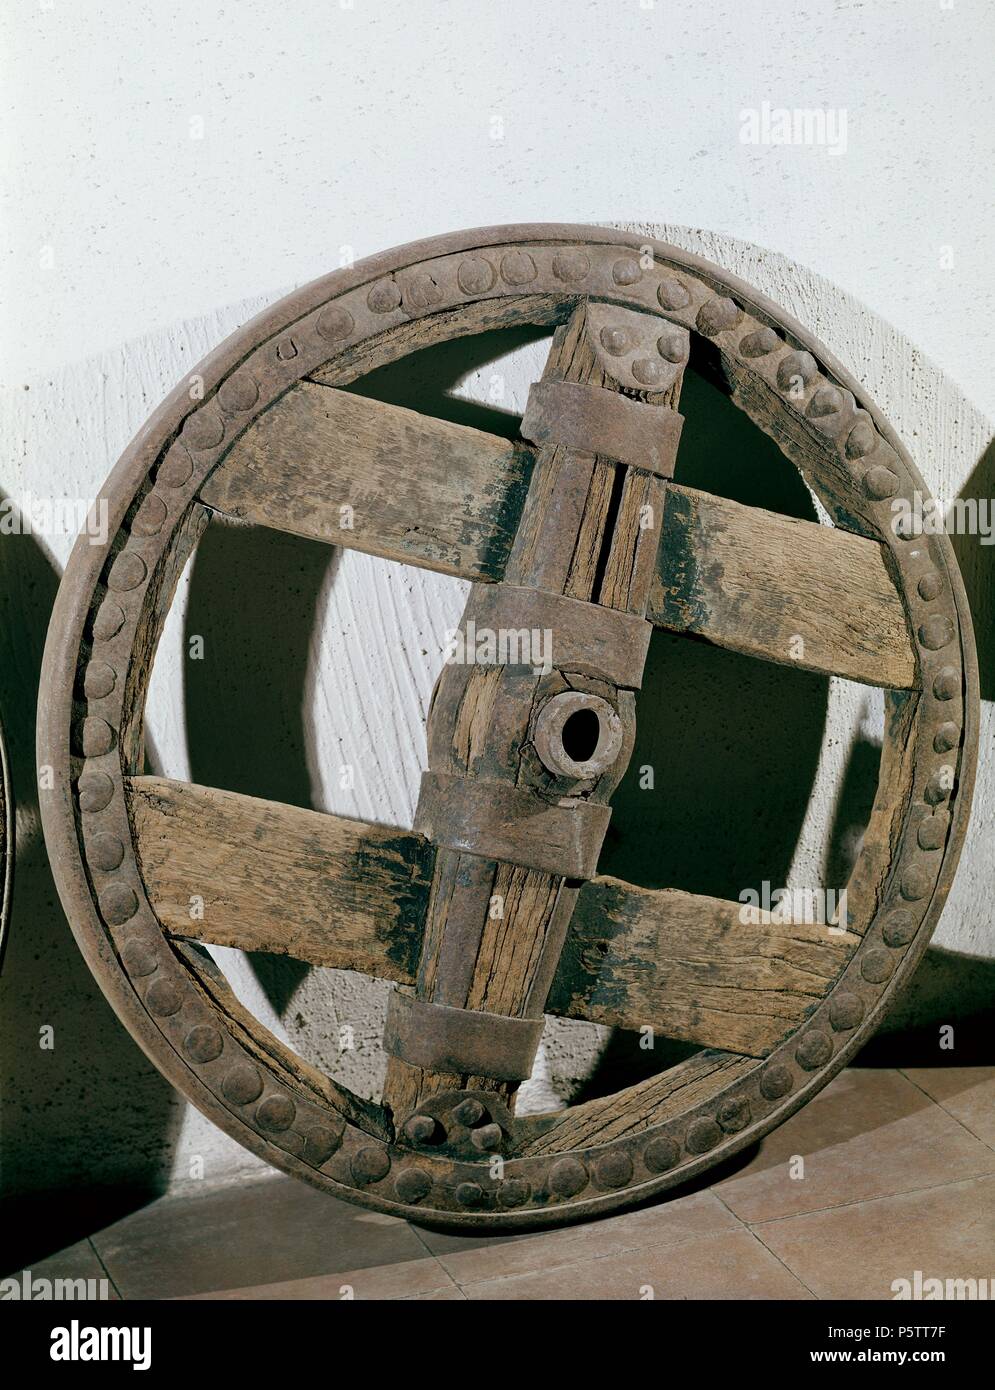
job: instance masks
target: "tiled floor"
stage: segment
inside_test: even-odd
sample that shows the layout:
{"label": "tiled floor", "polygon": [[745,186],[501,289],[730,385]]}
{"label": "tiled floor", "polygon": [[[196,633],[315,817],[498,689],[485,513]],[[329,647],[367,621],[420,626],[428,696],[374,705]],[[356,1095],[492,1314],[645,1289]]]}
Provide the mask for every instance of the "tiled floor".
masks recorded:
{"label": "tiled floor", "polygon": [[33,1267],[34,1276],[91,1278],[105,1275],[120,1298],[331,1299],[739,1299],[890,1299],[892,1282],[921,1270],[924,1277],[995,1278],[995,1068],[919,1068],[902,1071],[865,1067],[849,1070],[709,1188],[686,1193],[641,1210],[578,1227],[515,1237],[467,1237],[437,1234],[329,1198],[282,1175],[186,1197],[166,1197]]}

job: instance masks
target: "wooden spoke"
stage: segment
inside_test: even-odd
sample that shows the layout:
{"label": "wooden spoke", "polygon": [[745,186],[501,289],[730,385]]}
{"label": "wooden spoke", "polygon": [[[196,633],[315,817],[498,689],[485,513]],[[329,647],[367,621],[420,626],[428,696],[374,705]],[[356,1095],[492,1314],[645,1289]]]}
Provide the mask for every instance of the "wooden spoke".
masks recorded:
{"label": "wooden spoke", "polygon": [[227,515],[465,578],[493,581],[501,577],[515,533],[532,467],[531,451],[490,434],[303,380],[252,425],[201,489],[202,501]]}
{"label": "wooden spoke", "polygon": [[126,794],[144,885],[155,914],[170,936],[249,950],[286,954],[314,965],[358,970],[390,980],[410,981],[418,955],[434,852],[422,836],[402,830],[327,815],[226,791],[154,777],[135,777],[126,780]]}
{"label": "wooden spoke", "polygon": [[742,921],[742,904],[674,890],[646,890],[609,877],[597,877],[581,888],[546,1009],[549,1013],[637,1030],[649,1025],[659,1035],[757,1057],[764,1056],[794,1030],[832,986],[859,940],[855,934],[812,923],[813,913],[799,903],[797,916],[810,918],[795,923],[777,920],[778,912],[757,913],[757,921]]}
{"label": "wooden spoke", "polygon": [[596,1098],[556,1113],[520,1120],[517,1128],[518,1152],[522,1155],[545,1155],[609,1143],[666,1124],[697,1105],[702,1097],[714,1092],[717,1087],[728,1087],[749,1075],[756,1064],[746,1058],[709,1050],[695,1055],[662,1073],[634,1085],[624,1092],[625,1104],[620,1104],[619,1094]]}
{"label": "wooden spoke", "polygon": [[715,644],[769,661],[842,676],[876,686],[907,688],[917,684],[916,661],[903,605],[880,544],[831,526],[797,520],[676,485],[669,492],[648,615],[658,626],[701,635]]}
{"label": "wooden spoke", "polygon": [[[258,418],[200,490],[201,500],[220,513],[473,580],[496,581],[502,579],[525,499],[532,466],[532,451],[489,434],[305,380]],[[716,644],[763,659],[887,687],[908,688],[917,683],[916,664],[902,602],[878,543],[840,529],[793,519],[672,483],[669,489],[647,616],[658,626],[699,635]],[[584,554],[593,565],[593,553],[580,549],[566,593],[582,591]],[[608,488],[612,472],[603,467],[594,481]]]}

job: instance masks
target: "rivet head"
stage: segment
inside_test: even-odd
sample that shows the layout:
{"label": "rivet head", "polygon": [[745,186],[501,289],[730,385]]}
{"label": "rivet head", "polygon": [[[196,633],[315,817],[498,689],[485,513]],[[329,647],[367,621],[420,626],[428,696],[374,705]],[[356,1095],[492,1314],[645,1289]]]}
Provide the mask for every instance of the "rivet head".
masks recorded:
{"label": "rivet head", "polygon": [[624,1150],[606,1153],[599,1158],[595,1166],[595,1181],[599,1187],[610,1189],[617,1189],[625,1186],[631,1181],[633,1174],[632,1160]]}
{"label": "rivet head", "polygon": [[458,1184],[455,1190],[455,1197],[459,1205],[467,1207],[475,1207],[480,1205],[484,1198],[484,1193],[480,1185],[474,1182],[467,1181]]}
{"label": "rivet head", "polygon": [[890,948],[897,949],[903,947],[909,943],[916,934],[917,922],[914,916],[908,911],[901,909],[890,912],[883,925],[882,932],[884,941]]}
{"label": "rivet head", "polygon": [[452,1114],[454,1119],[460,1124],[469,1127],[477,1124],[483,1118],[485,1113],[483,1105],[473,1097],[468,1097],[454,1107]]}
{"label": "rivet head", "polygon": [[958,725],[951,721],[943,721],[937,728],[934,734],[933,745],[934,751],[938,753],[944,753],[956,748],[960,741],[960,730]]}
{"label": "rivet head", "polygon": [[277,344],[277,356],[280,361],[290,361],[297,357],[298,353],[298,348],[292,337],[287,336]]}
{"label": "rivet head", "polygon": [[928,650],[938,650],[947,645],[954,638],[955,630],[952,620],[943,614],[936,614],[925,620],[919,627],[918,635],[921,645]]}
{"label": "rivet head", "polygon": [[614,356],[622,356],[630,349],[631,343],[628,332],[623,328],[619,327],[605,326],[600,332],[600,341],[605,351]]}
{"label": "rivet head", "polygon": [[874,500],[885,500],[895,495],[899,487],[899,480],[896,474],[890,469],[882,465],[878,465],[869,469],[862,480],[865,493]]}
{"label": "rivet head", "polygon": [[588,255],[576,248],[568,248],[556,253],[553,259],[552,266],[554,275],[563,282],[572,283],[582,280],[589,274],[591,266]]}
{"label": "rivet head", "polygon": [[437,283],[428,272],[421,272],[405,283],[402,293],[405,307],[410,310],[426,310],[441,301],[442,293]]}
{"label": "rivet head", "polygon": [[883,983],[890,978],[894,968],[894,962],[892,957],[884,948],[872,947],[864,952],[860,964],[861,976],[870,983]]}
{"label": "rivet head", "polygon": [[780,1064],[774,1064],[766,1068],[761,1076],[760,1089],[762,1094],[769,1100],[776,1100],[788,1094],[792,1089],[794,1084],[792,1074],[788,1067]]}
{"label": "rivet head", "polygon": [[751,1116],[749,1101],[744,1098],[733,1098],[722,1103],[717,1111],[716,1118],[719,1125],[727,1133],[739,1132],[749,1124]]}
{"label": "rivet head", "polygon": [[417,1144],[429,1142],[435,1135],[437,1128],[437,1122],[432,1116],[420,1113],[412,1116],[404,1123],[403,1130],[405,1136],[412,1142]]}
{"label": "rivet head", "polygon": [[571,1157],[564,1157],[553,1163],[549,1173],[549,1187],[556,1195],[567,1198],[574,1196],[588,1185],[588,1172],[580,1161]]}
{"label": "rivet head", "polygon": [[698,330],[709,337],[732,328],[738,323],[741,316],[739,308],[733,300],[727,297],[708,299],[699,310],[696,320]]}
{"label": "rivet head", "polygon": [[739,348],[741,355],[751,358],[767,355],[778,347],[781,341],[775,331],[768,326],[762,326],[749,333],[741,340]]}
{"label": "rivet head", "polygon": [[513,1208],[522,1206],[528,1201],[531,1194],[531,1187],[529,1183],[520,1179],[511,1178],[503,1181],[500,1185],[497,1192],[497,1201],[500,1206]]}
{"label": "rivet head", "polygon": [[313,1166],[320,1166],[340,1147],[345,1130],[345,1121],[337,1120],[334,1127],[324,1123],[316,1123],[298,1130],[305,1142],[302,1158]]}
{"label": "rivet head", "polygon": [[114,731],[106,721],[96,716],[90,716],[84,719],[82,727],[82,749],[85,757],[100,757],[112,750],[114,744]]}
{"label": "rivet head", "polygon": [[612,267],[612,277],[615,284],[622,286],[627,286],[638,282],[642,274],[638,259],[634,257],[624,257],[617,260]]}
{"label": "rivet head", "polygon": [[133,889],[124,882],[112,882],[98,894],[98,903],[102,918],[110,925],[121,925],[132,918],[138,910],[138,899]]}
{"label": "rivet head", "polygon": [[661,357],[674,364],[679,364],[685,361],[687,354],[687,340],[684,334],[676,330],[669,330],[661,334],[657,340],[657,349]]}
{"label": "rivet head", "polygon": [[93,634],[96,639],[102,641],[108,641],[119,632],[125,621],[125,615],[119,604],[108,596],[101,604],[93,625]]}
{"label": "rivet head", "polygon": [[354,320],[352,314],[342,305],[333,303],[325,306],[320,312],[316,321],[316,327],[319,335],[327,341],[340,341],[346,339],[354,330]]}
{"label": "rivet head", "polygon": [[367,297],[367,304],[371,312],[379,314],[393,312],[401,306],[401,292],[395,281],[391,279],[385,279],[378,282],[371,287]]}
{"label": "rivet head", "polygon": [[84,693],[88,699],[98,699],[106,697],[113,691],[116,681],[116,674],[113,668],[106,662],[99,660],[92,660],[88,663],[84,676]]}
{"label": "rivet head", "polygon": [[647,1144],[643,1154],[643,1160],[646,1167],[651,1173],[660,1173],[668,1171],[676,1165],[680,1156],[680,1147],[672,1138],[662,1136],[653,1139]]}
{"label": "rivet head", "polygon": [[184,486],[190,478],[193,471],[193,462],[188,452],[180,446],[174,445],[158,468],[156,474],[156,483],[171,488],[178,488]]}
{"label": "rivet head", "polygon": [[685,1139],[685,1145],[688,1151],[695,1154],[703,1154],[715,1147],[722,1137],[721,1131],[718,1125],[713,1119],[706,1117],[697,1118],[689,1127]]}
{"label": "rivet head", "polygon": [[830,1023],[833,1029],[838,1032],[849,1031],[857,1027],[864,1017],[864,1006],[862,1000],[855,994],[847,992],[833,997],[830,1003],[829,1012]]}
{"label": "rivet head", "polygon": [[933,683],[933,694],[936,699],[944,701],[952,699],[961,692],[961,679],[959,671],[951,666],[945,666],[937,674]]}
{"label": "rivet head", "polygon": [[503,1134],[499,1124],[491,1123],[474,1130],[471,1135],[471,1141],[475,1147],[484,1152],[495,1152],[500,1149],[503,1139]]}
{"label": "rivet head", "polygon": [[457,278],[460,289],[466,294],[483,294],[493,286],[496,276],[494,268],[489,261],[481,257],[475,257],[463,261],[458,268]]}
{"label": "rivet head", "polygon": [[924,790],[924,799],[930,806],[937,806],[948,798],[951,794],[952,769],[946,768],[930,776]]}
{"label": "rivet head", "polygon": [[660,385],[666,381],[668,376],[666,369],[658,360],[650,358],[639,358],[634,361],[631,368],[633,377],[642,384],[650,387]]}
{"label": "rivet head", "polygon": [[146,1007],[151,1014],[161,1017],[168,1017],[178,1012],[182,1005],[182,996],[178,988],[170,981],[166,979],[155,979],[149,987],[145,997]]}
{"label": "rivet head", "polygon": [[677,311],[687,306],[690,301],[690,294],[684,285],[677,279],[670,277],[666,277],[661,280],[657,290],[657,297],[661,307],[668,310]]}
{"label": "rivet head", "polygon": [[218,412],[210,406],[203,406],[187,417],[183,429],[184,440],[195,450],[201,451],[215,447],[220,444],[224,436],[224,421]]}
{"label": "rivet head", "polygon": [[102,810],[110,803],[114,792],[114,785],[111,778],[105,773],[97,771],[85,771],[81,776],[78,783],[79,804],[82,811],[92,813]]}
{"label": "rivet head", "polygon": [[877,443],[877,435],[872,423],[868,417],[859,417],[852,427],[846,439],[845,450],[846,456],[851,459],[856,459],[864,457],[874,451]]}
{"label": "rivet head", "polygon": [[162,499],[154,493],[149,493],[139,508],[132,522],[131,529],[134,534],[143,537],[154,536],[160,531],[167,517],[167,508]]}
{"label": "rivet head", "polygon": [[396,1195],[401,1202],[412,1203],[422,1200],[431,1190],[432,1183],[427,1173],[417,1168],[408,1168],[397,1174],[394,1184],[394,1188]]}
{"label": "rivet head", "polygon": [[268,1096],[260,1102],[256,1112],[256,1121],[259,1127],[270,1132],[281,1132],[289,1128],[296,1116],[296,1105],[289,1097],[277,1094]]}
{"label": "rivet head", "polygon": [[359,1182],[372,1182],[382,1180],[390,1171],[391,1163],[390,1153],[385,1148],[369,1146],[358,1150],[351,1159],[350,1168],[354,1179]]}
{"label": "rivet head", "polygon": [[519,249],[508,253],[501,259],[501,274],[504,280],[509,284],[517,286],[529,283],[536,278],[537,272],[536,264],[529,254]]}
{"label": "rivet head", "polygon": [[251,1104],[261,1095],[263,1088],[262,1078],[257,1068],[246,1062],[238,1062],[232,1066],[223,1079],[221,1088],[225,1097],[234,1104],[243,1105]]}
{"label": "rivet head", "polygon": [[810,353],[803,351],[791,351],[778,364],[776,375],[777,384],[782,391],[792,391],[809,385],[818,376],[818,364]]}
{"label": "rivet head", "polygon": [[934,881],[934,875],[924,868],[915,866],[905,870],[900,880],[900,890],[902,897],[908,901],[917,901],[923,898],[929,893]]}
{"label": "rivet head", "polygon": [[102,832],[86,840],[86,857],[92,867],[102,872],[112,872],[120,866],[124,857],[124,845],[118,837],[112,834]]}
{"label": "rivet head", "polygon": [[228,378],[218,390],[218,403],[226,414],[238,414],[249,410],[258,402],[259,390],[256,381],[245,369]]}
{"label": "rivet head", "polygon": [[121,592],[131,591],[139,586],[146,578],[147,568],[141,557],[133,552],[123,551],[115,559],[108,574],[107,583],[110,589]]}
{"label": "rivet head", "polygon": [[123,945],[121,952],[121,961],[130,977],[142,978],[152,974],[159,968],[159,961],[155,951],[143,941],[137,938],[133,938]]}
{"label": "rivet head", "polygon": [[843,406],[843,396],[839,389],[832,385],[828,384],[817,389],[809,405],[808,414],[813,417],[820,418],[838,412]]}
{"label": "rivet head", "polygon": [[943,590],[943,581],[938,573],[932,571],[922,576],[917,586],[919,595],[925,601],[935,600]]}
{"label": "rivet head", "polygon": [[205,1064],[216,1059],[223,1053],[224,1041],[221,1032],[212,1025],[203,1023],[194,1026],[186,1035],[183,1045],[185,1053],[196,1063]]}
{"label": "rivet head", "polygon": [[810,1029],[801,1039],[795,1050],[795,1059],[802,1068],[807,1071],[817,1070],[828,1062],[833,1053],[833,1045],[829,1036],[820,1030]]}

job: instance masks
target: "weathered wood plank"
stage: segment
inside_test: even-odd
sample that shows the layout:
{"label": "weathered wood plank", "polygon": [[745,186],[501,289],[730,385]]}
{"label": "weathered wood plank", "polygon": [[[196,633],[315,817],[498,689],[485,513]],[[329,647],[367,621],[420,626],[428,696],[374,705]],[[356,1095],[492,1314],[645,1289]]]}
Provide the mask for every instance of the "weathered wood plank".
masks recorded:
{"label": "weathered wood plank", "polygon": [[530,450],[487,433],[305,380],[291,390],[249,428],[201,489],[202,502],[227,515],[455,575],[483,581],[500,579],[513,540],[533,464]]}
{"label": "weathered wood plank", "polygon": [[684,1113],[746,1075],[757,1064],[751,1059],[708,1050],[695,1055],[662,1073],[609,1096],[599,1097],[554,1114],[523,1118],[517,1123],[517,1154],[523,1156],[550,1154],[606,1143],[624,1136],[639,1133]]}
{"label": "weathered wood plank", "polygon": [[674,485],[669,489],[648,615],[658,626],[698,634],[721,646],[778,663],[831,673],[877,686],[909,688],[918,682],[914,652],[900,595],[886,566],[884,549],[879,543],[836,528],[795,519]]}
{"label": "weathered wood plank", "polygon": [[[247,430],[202,489],[201,499],[215,510],[239,518],[475,580],[501,580],[521,516],[532,467],[532,453],[489,434],[305,380]],[[917,672],[903,607],[879,543],[838,529],[749,507],[673,483],[669,487],[647,616],[659,626],[695,633],[716,644],[764,659],[898,689],[915,687]],[[597,548],[580,545],[565,592],[582,597]],[[602,488],[607,509],[611,469],[596,469],[592,489]],[[342,507],[352,507],[352,530],[342,526]]]}
{"label": "weathered wood plank", "polygon": [[126,786],[139,863],[150,902],[164,928],[172,936],[248,950],[287,954],[315,965],[359,970],[390,980],[410,982],[417,962],[434,855],[427,841],[412,832],[340,818],[225,791],[154,777],[128,778]]}
{"label": "weathered wood plank", "polygon": [[859,940],[853,932],[833,932],[825,924],[772,922],[770,913],[759,913],[758,925],[741,922],[741,904],[674,890],[646,890],[609,877],[598,877],[582,886],[545,1011],[634,1030],[648,1025],[661,1035],[756,1057],[764,1056],[793,1031],[831,987]]}

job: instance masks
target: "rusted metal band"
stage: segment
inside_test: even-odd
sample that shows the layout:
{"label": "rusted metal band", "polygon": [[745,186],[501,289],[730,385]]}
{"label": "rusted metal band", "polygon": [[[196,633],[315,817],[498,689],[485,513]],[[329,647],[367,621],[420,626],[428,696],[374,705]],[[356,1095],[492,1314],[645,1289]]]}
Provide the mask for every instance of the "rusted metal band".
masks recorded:
{"label": "rusted metal band", "polygon": [[440,847],[579,880],[589,879],[596,873],[598,856],[611,815],[611,807],[579,799],[550,803],[527,789],[503,783],[482,781],[431,771],[423,773],[414,827]]}
{"label": "rusted metal band", "polygon": [[679,413],[667,407],[648,404],[595,385],[552,380],[536,382],[530,390],[521,429],[524,437],[539,445],[557,445],[608,457],[666,478],[672,477],[683,421]]}
{"label": "rusted metal band", "polygon": [[[503,663],[577,672],[602,677],[622,689],[639,689],[653,625],[641,616],[526,586],[480,584],[474,588],[472,611],[476,635],[484,629],[504,637]],[[465,648],[471,650],[474,644],[466,639]]]}
{"label": "rusted metal band", "polygon": [[523,1019],[427,1002],[394,989],[389,998],[383,1041],[385,1052],[414,1066],[437,1072],[490,1077],[497,1080],[524,1081],[530,1076],[544,1024],[543,1018]]}

